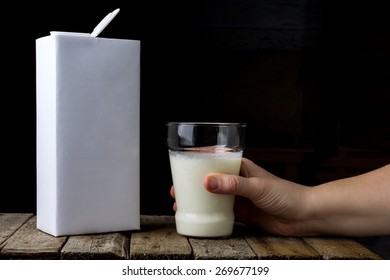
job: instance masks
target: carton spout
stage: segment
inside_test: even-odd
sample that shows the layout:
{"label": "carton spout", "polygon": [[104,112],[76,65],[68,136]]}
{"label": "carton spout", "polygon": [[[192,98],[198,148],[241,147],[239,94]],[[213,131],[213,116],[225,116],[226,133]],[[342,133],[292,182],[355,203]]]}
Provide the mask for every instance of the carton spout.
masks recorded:
{"label": "carton spout", "polygon": [[94,29],[91,34],[92,37],[97,37],[105,28],[119,12],[120,10],[118,7],[117,9],[110,13],[101,21],[99,23]]}

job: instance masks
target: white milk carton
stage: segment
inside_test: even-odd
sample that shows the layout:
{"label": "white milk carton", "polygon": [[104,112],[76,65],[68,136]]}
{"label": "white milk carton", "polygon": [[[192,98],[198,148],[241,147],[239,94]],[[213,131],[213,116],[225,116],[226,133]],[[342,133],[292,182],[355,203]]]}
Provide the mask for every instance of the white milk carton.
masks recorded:
{"label": "white milk carton", "polygon": [[37,153],[37,228],[54,236],[85,234],[140,229],[140,159],[140,41],[135,40],[100,38],[82,33],[52,32],[49,36],[36,39]]}

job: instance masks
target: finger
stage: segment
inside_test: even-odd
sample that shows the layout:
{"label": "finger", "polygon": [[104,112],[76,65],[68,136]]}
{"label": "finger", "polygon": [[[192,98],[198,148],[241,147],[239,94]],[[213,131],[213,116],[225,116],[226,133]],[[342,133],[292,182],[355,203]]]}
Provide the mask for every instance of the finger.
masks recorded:
{"label": "finger", "polygon": [[228,194],[232,194],[242,196],[247,198],[251,200],[255,200],[258,194],[260,189],[262,188],[261,183],[258,179],[255,183],[252,178],[247,178],[240,176],[231,175],[220,173],[214,173],[206,176],[204,181],[204,185],[207,190],[214,193]]}
{"label": "finger", "polygon": [[174,186],[171,186],[170,193],[171,197],[174,198],[175,198]]}
{"label": "finger", "polygon": [[275,176],[264,169],[257,165],[252,161],[246,158],[242,158],[241,169],[240,171],[241,173],[244,177],[275,177]]}

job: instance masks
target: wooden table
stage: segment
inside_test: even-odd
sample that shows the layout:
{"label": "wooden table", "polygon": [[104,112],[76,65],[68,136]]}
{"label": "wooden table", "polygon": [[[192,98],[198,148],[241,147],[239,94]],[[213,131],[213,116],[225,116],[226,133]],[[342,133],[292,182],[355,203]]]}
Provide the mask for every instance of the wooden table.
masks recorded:
{"label": "wooden table", "polygon": [[137,231],[58,237],[54,237],[41,231],[36,228],[36,218],[33,214],[13,213],[0,213],[0,259],[138,259],[214,259],[308,259],[382,259],[378,255],[351,239],[332,237],[311,237],[303,238],[281,237],[269,235],[247,226],[236,223],[233,236],[225,239],[209,239],[187,238],[176,233],[173,216],[141,216],[141,230]]}

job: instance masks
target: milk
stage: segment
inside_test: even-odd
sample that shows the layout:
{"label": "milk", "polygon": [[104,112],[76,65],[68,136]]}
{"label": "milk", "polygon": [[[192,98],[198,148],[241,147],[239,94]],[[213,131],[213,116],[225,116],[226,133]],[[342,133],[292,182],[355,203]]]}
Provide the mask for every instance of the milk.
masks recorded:
{"label": "milk", "polygon": [[234,195],[214,194],[207,191],[204,186],[204,179],[207,174],[212,173],[222,173],[238,175],[240,170],[242,155],[242,151],[236,152],[219,151],[217,152],[205,152],[171,151],[170,149],[169,153],[172,176],[175,192],[175,196],[177,207],[175,218],[176,222],[177,232],[186,236],[203,237],[221,237],[231,235],[233,229],[234,219],[233,207],[234,201]]}

